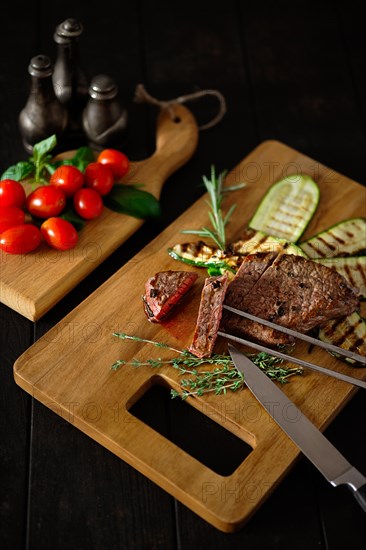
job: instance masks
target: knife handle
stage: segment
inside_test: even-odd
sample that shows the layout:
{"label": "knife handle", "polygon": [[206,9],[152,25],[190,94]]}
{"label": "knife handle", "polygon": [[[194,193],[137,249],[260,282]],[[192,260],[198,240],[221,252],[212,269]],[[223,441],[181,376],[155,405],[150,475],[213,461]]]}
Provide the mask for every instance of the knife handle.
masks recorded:
{"label": "knife handle", "polygon": [[365,484],[356,490],[352,490],[352,492],[355,498],[365,513],[366,513],[366,484]]}

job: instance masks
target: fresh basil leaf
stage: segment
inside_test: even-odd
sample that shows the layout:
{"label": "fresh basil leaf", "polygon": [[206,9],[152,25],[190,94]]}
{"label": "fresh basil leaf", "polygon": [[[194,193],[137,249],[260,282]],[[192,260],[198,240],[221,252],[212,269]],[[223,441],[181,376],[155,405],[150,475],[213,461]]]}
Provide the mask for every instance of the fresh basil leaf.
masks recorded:
{"label": "fresh basil leaf", "polygon": [[25,161],[21,161],[16,164],[11,166],[2,174],[1,178],[2,180],[7,179],[12,179],[18,181],[20,181],[26,178],[32,174],[34,170],[34,165],[30,162]]}
{"label": "fresh basil leaf", "polygon": [[68,204],[66,207],[59,216],[72,224],[78,232],[85,226],[85,220],[78,215],[71,204]]}
{"label": "fresh basil leaf", "polygon": [[72,158],[71,161],[73,165],[83,172],[88,164],[95,161],[94,153],[93,152],[91,148],[84,146],[78,149],[75,154]]}
{"label": "fresh basil leaf", "polygon": [[63,165],[72,165],[76,167],[81,171],[84,172],[88,164],[95,161],[94,153],[89,147],[83,146],[78,149],[75,154],[72,158],[64,159],[58,161],[52,164],[55,169]]}
{"label": "fresh basil leaf", "polygon": [[50,163],[45,163],[44,167],[48,172],[51,176],[54,173],[57,167],[56,164]]}
{"label": "fresh basil leaf", "polygon": [[104,197],[104,204],[111,209],[117,212],[129,215],[141,219],[146,219],[159,218],[161,214],[160,204],[158,200],[150,193],[137,188],[135,186],[122,184],[115,184],[110,193]]}
{"label": "fresh basil leaf", "polygon": [[55,170],[59,167],[65,165],[73,165],[73,163],[72,159],[61,159],[63,160],[59,160],[53,163],[49,163],[47,166],[49,166],[53,168],[53,170]]}
{"label": "fresh basil leaf", "polygon": [[49,152],[54,149],[57,144],[57,139],[55,134],[54,134],[49,137],[35,144],[33,148],[33,155],[35,159],[39,159],[46,155]]}

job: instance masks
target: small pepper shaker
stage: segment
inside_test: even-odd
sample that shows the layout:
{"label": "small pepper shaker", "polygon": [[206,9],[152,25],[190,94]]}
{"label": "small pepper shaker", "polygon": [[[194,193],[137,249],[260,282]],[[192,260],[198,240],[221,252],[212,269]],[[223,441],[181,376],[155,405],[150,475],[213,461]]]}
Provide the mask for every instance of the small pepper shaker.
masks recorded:
{"label": "small pepper shaker", "polygon": [[68,118],[66,109],[58,100],[55,94],[52,81],[52,65],[50,59],[44,55],[37,55],[31,59],[28,71],[31,77],[31,87],[29,96],[26,104],[19,116],[19,127],[23,140],[23,144],[28,153],[32,153],[33,145],[53,134],[59,138],[66,127]]}
{"label": "small pepper shaker", "polygon": [[82,24],[73,18],[69,18],[56,27],[54,35],[54,40],[58,46],[57,51],[57,55],[53,75],[53,82],[56,95],[60,101],[69,110],[69,121],[71,130],[76,129],[81,127],[81,113],[86,104],[88,97],[88,85],[87,80],[79,64],[78,42],[83,30]]}
{"label": "small pepper shaker", "polygon": [[101,74],[94,77],[89,88],[89,100],[87,105],[83,112],[82,122],[84,131],[92,146],[99,149],[112,146],[117,147],[123,144],[125,136],[127,124],[127,112],[117,99],[118,89],[113,79],[109,76]]}

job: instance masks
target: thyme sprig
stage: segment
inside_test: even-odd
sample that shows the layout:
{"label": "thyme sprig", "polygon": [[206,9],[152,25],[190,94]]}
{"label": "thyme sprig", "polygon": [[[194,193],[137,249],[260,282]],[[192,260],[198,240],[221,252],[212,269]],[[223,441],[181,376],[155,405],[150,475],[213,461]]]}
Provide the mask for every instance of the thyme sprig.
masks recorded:
{"label": "thyme sprig", "polygon": [[223,184],[227,171],[225,171],[216,176],[215,166],[211,166],[211,175],[210,179],[203,175],[203,182],[209,195],[209,201],[206,201],[209,207],[208,215],[213,228],[213,229],[204,227],[199,230],[183,230],[182,234],[194,234],[204,238],[211,238],[221,250],[225,250],[226,246],[226,241],[225,228],[236,206],[235,204],[231,206],[224,217],[221,206],[226,193],[243,188],[246,185],[243,183],[233,186],[224,187]]}
{"label": "thyme sprig", "polygon": [[124,340],[132,340],[137,342],[146,343],[150,344],[156,347],[168,349],[172,351],[174,351],[178,353],[182,353],[182,350],[179,350],[168,345],[164,343],[158,342],[151,340],[145,339],[134,335],[134,336],[127,335],[126,333],[114,332],[113,335],[114,336]]}
{"label": "thyme sprig", "polygon": [[[217,395],[226,394],[228,390],[234,392],[241,389],[245,386],[243,375],[238,372],[229,355],[221,354],[215,354],[208,358],[198,358],[185,349],[181,350],[172,347],[164,343],[116,332],[112,335],[123,340],[130,340],[177,352],[178,356],[168,359],[159,358],[142,361],[135,359],[131,361],[117,360],[110,368],[117,370],[124,365],[130,365],[136,368],[146,366],[157,368],[169,365],[177,370],[182,377],[181,382],[181,392],[171,388],[171,397],[185,399],[190,396],[201,396],[207,393],[213,393]],[[283,361],[264,352],[256,354],[248,354],[248,357],[272,379],[284,384],[291,376],[301,375],[304,370],[300,367],[290,368],[282,365]],[[215,365],[215,369],[201,370],[202,365]]]}

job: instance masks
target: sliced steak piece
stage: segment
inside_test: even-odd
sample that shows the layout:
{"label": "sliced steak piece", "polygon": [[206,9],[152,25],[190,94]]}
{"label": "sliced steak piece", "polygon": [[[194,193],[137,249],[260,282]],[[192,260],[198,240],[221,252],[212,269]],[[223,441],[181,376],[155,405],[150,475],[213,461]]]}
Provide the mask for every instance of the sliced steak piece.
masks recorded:
{"label": "sliced steak piece", "polygon": [[221,320],[223,303],[227,286],[227,276],[219,276],[207,278],[202,291],[201,298],[194,335],[189,351],[196,356],[201,358],[211,356],[217,336]]}
{"label": "sliced steak piece", "polygon": [[[359,303],[356,292],[349,286],[344,278],[333,270],[302,257],[282,254],[278,256],[264,271],[244,296],[236,296],[234,292],[226,293],[230,300],[224,300],[227,304],[283,326],[289,327],[300,332],[307,332],[314,327],[328,320],[350,314],[357,308]],[[223,317],[223,326],[226,332],[238,335],[249,336],[258,341],[271,345],[292,342],[289,337],[257,323],[243,319],[226,311]],[[253,272],[250,262],[258,262],[254,254],[242,267],[241,271],[233,280],[229,287],[233,284],[237,276],[245,277],[246,272]]]}
{"label": "sliced steak piece", "polygon": [[153,322],[161,322],[171,310],[177,304],[193,285],[197,278],[197,274],[185,271],[165,271],[157,273],[146,282],[145,287],[145,294],[143,297],[144,306],[146,314],[149,320]]}
{"label": "sliced steak piece", "polygon": [[[273,263],[278,257],[278,253],[260,253],[248,255],[243,262],[235,277],[230,283],[227,290],[225,298],[225,304],[235,308],[247,311],[246,307],[242,306],[246,301],[248,295],[264,273]],[[274,344],[283,345],[291,343],[293,339],[287,335],[268,327],[244,319],[225,310],[223,312],[222,325],[225,331],[234,335],[246,337],[249,336],[253,338],[257,341]]]}
{"label": "sliced steak piece", "polygon": [[264,253],[252,254],[245,257],[237,273],[228,286],[225,298],[225,304],[235,307],[232,303],[240,303],[267,269],[277,257],[277,253]]}

